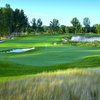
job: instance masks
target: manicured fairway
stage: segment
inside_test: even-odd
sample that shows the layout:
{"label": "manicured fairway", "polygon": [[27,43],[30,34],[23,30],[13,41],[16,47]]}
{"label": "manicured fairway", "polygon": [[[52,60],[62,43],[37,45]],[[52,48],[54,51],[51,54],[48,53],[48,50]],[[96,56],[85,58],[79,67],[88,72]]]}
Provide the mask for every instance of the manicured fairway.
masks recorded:
{"label": "manicured fairway", "polygon": [[2,60],[5,60],[6,58],[6,61],[15,62],[13,63],[20,64],[30,66],[41,66],[39,67],[47,66],[51,66],[59,64],[70,63],[78,61],[83,59],[87,57],[98,56],[100,56],[100,50],[96,48],[82,47],[66,46],[49,46],[51,47],[47,46],[49,47],[37,47],[36,50],[33,50],[29,52],[19,53],[13,53],[5,54],[7,53],[1,54],[2,56],[1,55]]}
{"label": "manicured fairway", "polygon": [[[0,43],[0,76],[14,76],[23,75],[34,74],[45,71],[51,71],[61,69],[73,68],[94,67],[100,67],[100,49],[95,47],[86,47],[72,46],[56,44],[56,46],[54,43],[61,41],[62,37],[65,37],[62,35],[58,35],[60,36],[43,36],[25,37],[18,37],[13,40],[8,40],[2,43]],[[35,47],[35,50],[27,51],[29,52],[17,53],[2,53],[3,51],[12,49],[21,48],[32,48],[30,47]]]}

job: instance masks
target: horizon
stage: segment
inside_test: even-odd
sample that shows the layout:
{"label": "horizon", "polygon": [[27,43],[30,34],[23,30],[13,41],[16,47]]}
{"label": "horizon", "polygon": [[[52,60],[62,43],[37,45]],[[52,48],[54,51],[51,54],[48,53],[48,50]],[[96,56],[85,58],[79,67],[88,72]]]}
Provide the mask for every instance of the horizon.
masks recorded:
{"label": "horizon", "polygon": [[0,7],[4,7],[6,3],[7,4],[10,4],[11,8],[16,9],[16,8],[21,9],[23,9],[29,20],[30,23],[32,19],[33,18],[37,18],[35,19],[41,18],[42,22],[43,20],[43,25],[49,25],[50,21],[52,21],[54,18],[59,20],[60,25],[72,26],[71,25],[70,20],[71,22],[72,18],[77,17],[82,25],[83,25],[83,18],[88,17],[90,19],[91,25],[91,26],[95,24],[99,24],[100,22],[100,16],[99,12],[100,6],[99,7],[100,3],[99,0],[92,0],[92,3],[91,0],[86,1],[86,0],[58,0],[60,1],[54,0],[56,1],[50,0],[52,1],[46,0],[41,0],[43,1],[39,0],[35,1],[35,0],[29,2],[28,0],[21,1],[17,0],[18,1],[12,0],[2,0],[4,1],[0,1]]}

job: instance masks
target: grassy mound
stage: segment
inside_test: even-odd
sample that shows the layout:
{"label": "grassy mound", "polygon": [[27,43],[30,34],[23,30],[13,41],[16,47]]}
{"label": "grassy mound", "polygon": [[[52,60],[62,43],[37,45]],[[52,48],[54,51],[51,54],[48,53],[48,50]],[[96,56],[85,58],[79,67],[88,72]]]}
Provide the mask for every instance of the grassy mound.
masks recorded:
{"label": "grassy mound", "polygon": [[[48,66],[52,66],[61,64],[70,63],[76,62],[83,59],[84,58],[88,56],[93,56],[100,55],[100,49],[95,47],[83,46],[69,46],[65,44],[60,45],[62,44],[53,45],[56,43],[60,41],[63,37],[67,37],[67,35],[53,35],[49,36],[43,35],[44,36],[40,35],[42,36],[33,36],[21,37],[17,37],[13,40],[8,40],[2,43],[0,43],[0,62],[5,61],[5,58],[7,62],[10,62],[27,66],[41,66],[39,67]],[[10,53],[8,54],[4,53],[2,54],[1,52],[13,49],[22,48],[32,48],[30,47],[34,47],[37,49],[28,52],[20,53]],[[68,36],[70,36],[69,33]]]}
{"label": "grassy mound", "polygon": [[0,77],[4,77],[15,76],[26,75],[35,74],[43,72],[46,72],[58,70],[64,70],[70,68],[91,68],[89,67],[93,68],[100,67],[100,56],[94,56],[90,57],[87,57],[77,62],[72,63],[60,64],[55,65],[46,67],[29,66],[25,65],[18,64],[11,62],[4,61],[0,62]]}
{"label": "grassy mound", "polygon": [[[87,46],[83,47],[78,46],[69,46],[66,44],[59,45],[61,44],[53,45],[56,43],[60,41],[62,37],[65,37],[63,35],[55,36],[57,35],[53,36],[44,36],[24,37],[18,37],[13,40],[9,40],[2,43],[0,43],[0,100],[52,100],[100,100],[100,54],[100,49],[96,47],[91,47]],[[26,52],[20,53],[10,53],[6,54],[1,52],[4,51],[16,48],[32,48],[30,47],[34,47],[37,49]],[[94,68],[92,69],[86,69],[86,70],[83,68]],[[69,68],[73,68],[71,69],[69,71]],[[61,71],[56,71],[58,70],[63,70]],[[98,44],[97,41],[96,44]],[[95,70],[93,69],[96,68]]]}
{"label": "grassy mound", "polygon": [[[2,83],[0,83],[0,100],[36,100],[100,100],[100,73],[100,69],[96,69],[99,70],[97,73],[96,70],[92,69],[87,69],[89,70],[83,69],[73,69],[75,70],[69,69],[71,70],[59,71],[47,73],[44,73],[29,77],[20,79],[20,80],[13,81]],[[5,95],[6,93],[6,97]]]}
{"label": "grassy mound", "polygon": [[47,66],[51,66],[59,64],[70,63],[76,62],[83,59],[84,58],[88,56],[91,56],[100,55],[100,51],[99,48],[82,47],[71,46],[50,46],[46,47],[36,47],[36,49],[28,52],[20,53],[13,53],[5,54],[7,53],[1,54],[0,55],[0,60],[5,61],[5,58],[8,62],[10,61],[15,63],[18,64],[30,66],[41,66],[39,67]]}
{"label": "grassy mound", "polygon": [[[54,45],[54,43],[56,43],[60,41],[63,37],[66,37],[63,35],[56,35],[48,36],[44,35],[42,36],[37,36],[17,37],[13,40],[9,40],[5,41],[2,43],[0,43],[0,80],[2,80],[1,77],[8,77],[8,79],[12,76],[19,76],[24,75],[37,74],[37,73],[53,71],[58,70],[64,70],[70,68],[79,68],[96,67],[100,67],[100,49],[95,47],[83,47],[63,45],[64,44],[60,45],[61,44]],[[32,48],[30,47],[34,47],[37,49],[26,52],[20,53],[10,53],[6,54],[1,52],[4,51],[16,48]]]}

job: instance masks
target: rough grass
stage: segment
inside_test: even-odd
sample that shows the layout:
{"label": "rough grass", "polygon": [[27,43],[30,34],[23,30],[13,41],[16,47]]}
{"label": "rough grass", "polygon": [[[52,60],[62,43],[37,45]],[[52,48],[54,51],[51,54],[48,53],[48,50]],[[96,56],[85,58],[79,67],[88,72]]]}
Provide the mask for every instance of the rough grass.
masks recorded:
{"label": "rough grass", "polygon": [[0,83],[0,100],[100,100],[100,68],[98,68],[97,71],[93,69],[87,69],[89,70],[83,69],[72,69],[63,71],[59,71],[47,73],[44,73],[36,75],[33,78],[32,76],[30,77],[19,79],[19,80],[2,83]]}

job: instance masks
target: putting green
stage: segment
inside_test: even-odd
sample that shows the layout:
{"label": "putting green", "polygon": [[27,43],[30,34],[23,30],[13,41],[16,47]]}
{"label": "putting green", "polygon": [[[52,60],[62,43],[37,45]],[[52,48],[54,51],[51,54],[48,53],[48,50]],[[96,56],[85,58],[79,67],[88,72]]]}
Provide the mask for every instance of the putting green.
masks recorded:
{"label": "putting green", "polygon": [[54,36],[41,36],[25,37],[17,37],[13,40],[9,40],[2,43],[0,43],[0,51],[12,49],[17,48],[24,48],[35,47],[36,49],[28,52],[18,53],[8,53],[10,54],[3,53],[5,54],[0,53],[0,61],[5,61],[5,59],[9,62],[13,62],[17,64],[20,64],[30,66],[53,66],[53,65],[69,63],[76,62],[85,58],[85,57],[98,56],[96,55],[100,56],[100,52],[99,48],[87,47],[68,46],[64,46],[58,45],[54,46],[54,42],[55,43],[61,40],[62,37],[64,37],[64,35],[60,35],[56,36],[56,35]]}
{"label": "putting green", "polygon": [[51,66],[59,64],[70,63],[76,62],[83,59],[87,57],[98,56],[100,56],[100,50],[96,48],[84,47],[67,46],[66,46],[50,46],[46,47],[36,47],[36,50],[32,50],[28,52],[18,53],[12,53],[6,54],[8,53],[1,54],[0,60],[5,60],[6,58],[6,61],[15,62],[13,63],[20,64],[30,66]]}
{"label": "putting green", "polygon": [[[0,77],[4,77],[6,76],[9,80],[9,76],[14,76],[27,75],[34,74],[46,71],[63,70],[70,68],[79,68],[96,67],[100,67],[100,49],[95,47],[80,47],[76,46],[58,45],[60,44],[54,45],[54,43],[61,41],[62,37],[64,37],[64,35],[60,35],[62,36],[43,36],[25,37],[17,37],[13,40],[9,40],[2,43],[0,43]],[[35,50],[27,51],[29,52],[15,53],[2,53],[1,51],[13,49],[22,48],[33,48],[31,47],[35,47]]]}

